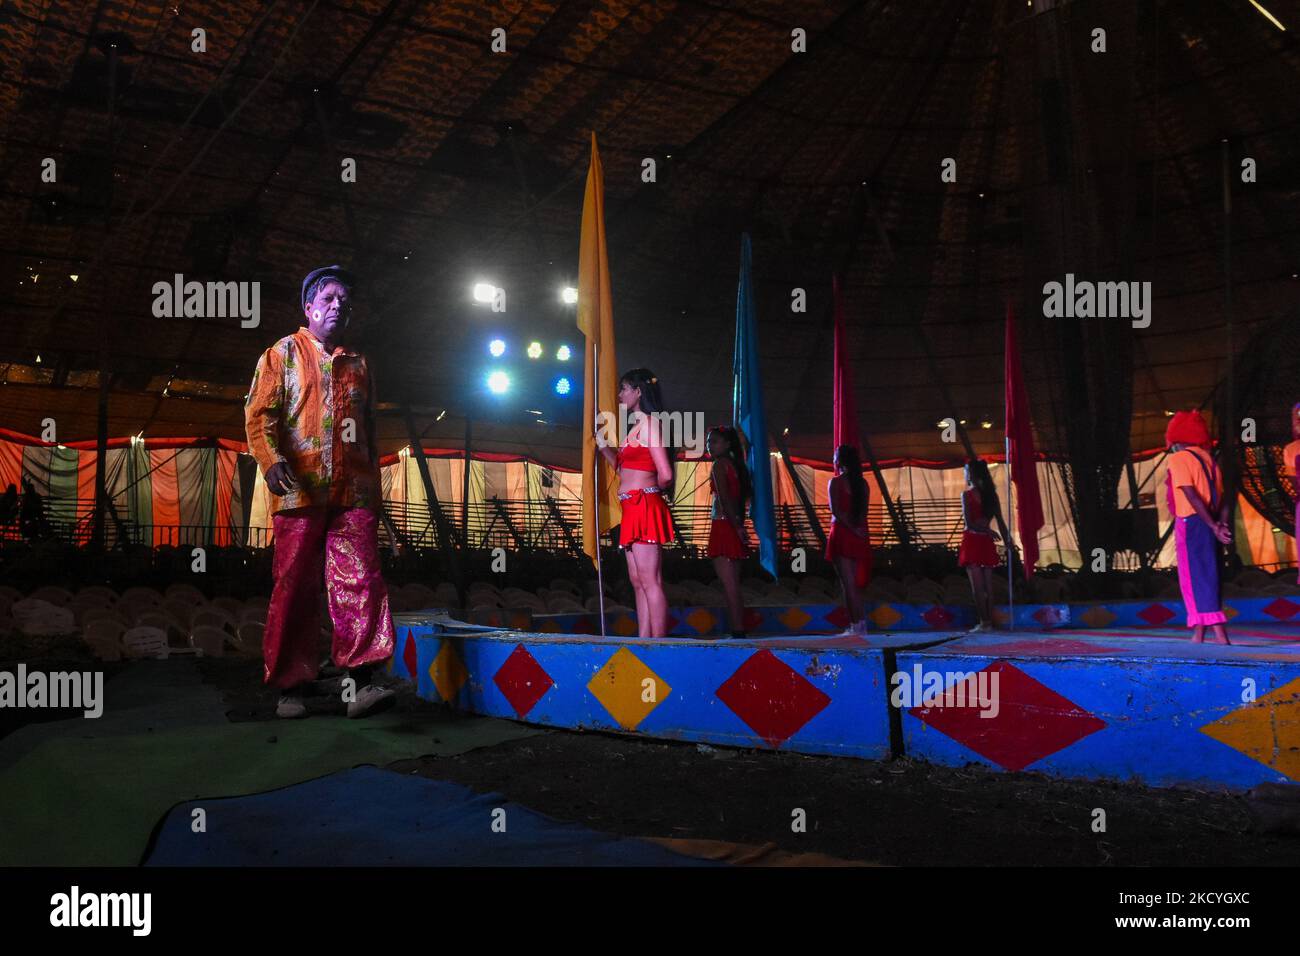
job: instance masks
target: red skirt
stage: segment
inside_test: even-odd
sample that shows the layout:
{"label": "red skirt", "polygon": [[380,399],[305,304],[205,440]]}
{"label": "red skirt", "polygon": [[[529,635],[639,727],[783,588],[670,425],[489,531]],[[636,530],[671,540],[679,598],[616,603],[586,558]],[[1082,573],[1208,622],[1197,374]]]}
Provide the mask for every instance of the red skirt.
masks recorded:
{"label": "red skirt", "polygon": [[873,553],[868,539],[857,535],[833,521],[824,556],[833,563],[839,557],[853,558],[856,562],[855,584],[859,587],[866,587],[870,581],[873,564]]}
{"label": "red skirt", "polygon": [[739,536],[731,522],[725,519],[712,519],[706,555],[709,559],[719,557],[739,560],[743,560],[748,557],[748,549],[744,541]]}
{"label": "red skirt", "polygon": [[968,530],[963,532],[958,558],[959,566],[997,567],[1002,563],[998,555],[994,541],[991,535],[974,532]]}
{"label": "red skirt", "polygon": [[635,543],[665,544],[676,540],[671,515],[661,493],[655,492],[647,493],[641,488],[628,493],[627,499],[621,499],[620,547],[626,548]]}

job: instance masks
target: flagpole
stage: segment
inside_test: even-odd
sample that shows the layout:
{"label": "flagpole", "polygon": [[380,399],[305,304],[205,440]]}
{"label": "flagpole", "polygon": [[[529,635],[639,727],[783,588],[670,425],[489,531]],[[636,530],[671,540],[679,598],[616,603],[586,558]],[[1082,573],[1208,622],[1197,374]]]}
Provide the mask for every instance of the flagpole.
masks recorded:
{"label": "flagpole", "polygon": [[[598,446],[593,459],[593,502],[594,542],[598,583],[598,602],[601,637],[606,638],[606,623],[603,588],[603,574],[601,550],[599,516],[599,504],[603,491],[599,475],[603,457]],[[599,344],[592,347],[593,381],[593,423],[599,423]],[[594,434],[591,440],[598,441]]]}
{"label": "flagpole", "polygon": [[1013,515],[1014,507],[1012,497],[1010,435],[1004,437],[1005,449],[1005,459],[1007,474],[1006,486],[1007,508],[1008,519],[1007,524],[1007,559],[1009,602],[1009,629],[1014,630],[1014,566],[1013,562],[1014,550],[1013,536],[1014,532],[1014,519]]}
{"label": "flagpole", "polygon": [[[1009,629],[1014,631],[1014,508],[1012,492],[1011,446],[1009,432],[1010,410],[1010,397],[1006,379],[1010,354],[1004,354],[1004,461],[1006,472],[1007,523],[1006,528],[1007,540],[1006,545],[1008,580],[1009,615],[1008,620]],[[1008,350],[1007,337],[1004,333],[1004,353]],[[1010,321],[1009,314],[1006,321]]]}

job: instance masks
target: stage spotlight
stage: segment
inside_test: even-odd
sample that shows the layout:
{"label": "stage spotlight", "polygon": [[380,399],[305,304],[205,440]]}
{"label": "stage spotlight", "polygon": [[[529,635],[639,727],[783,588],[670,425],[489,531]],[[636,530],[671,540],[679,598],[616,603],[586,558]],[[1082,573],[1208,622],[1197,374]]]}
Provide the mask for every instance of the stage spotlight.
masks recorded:
{"label": "stage spotlight", "polygon": [[479,282],[474,285],[473,290],[474,301],[486,303],[491,303],[495,297],[496,287],[489,283]]}
{"label": "stage spotlight", "polygon": [[571,385],[570,380],[566,377],[560,377],[555,384],[555,392],[559,395],[567,395],[571,390]]}
{"label": "stage spotlight", "polygon": [[556,359],[560,361],[568,361],[571,356],[571,351],[568,345],[561,345],[557,350],[556,355]]}
{"label": "stage spotlight", "polygon": [[494,357],[501,357],[504,353],[506,349],[506,345],[504,341],[500,339],[493,339],[489,344],[489,352]]}
{"label": "stage spotlight", "polygon": [[993,423],[990,419],[985,419],[980,422],[981,428],[986,429],[990,429],[993,427]]}
{"label": "stage spotlight", "polygon": [[561,298],[562,302],[569,305],[576,304],[578,296],[578,289],[571,287],[564,287],[561,291]]}
{"label": "stage spotlight", "polygon": [[508,375],[503,371],[498,370],[492,372],[488,375],[486,380],[489,390],[494,394],[500,395],[505,393],[508,389],[510,385],[510,380]]}
{"label": "stage spotlight", "polygon": [[541,343],[534,341],[529,344],[527,350],[527,354],[530,359],[538,359],[542,355],[543,349]]}

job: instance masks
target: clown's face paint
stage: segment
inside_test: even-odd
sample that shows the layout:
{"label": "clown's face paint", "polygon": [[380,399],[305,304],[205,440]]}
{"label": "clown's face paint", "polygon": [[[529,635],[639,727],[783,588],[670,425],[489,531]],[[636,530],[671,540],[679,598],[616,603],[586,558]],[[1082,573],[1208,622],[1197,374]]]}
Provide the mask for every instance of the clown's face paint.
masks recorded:
{"label": "clown's face paint", "polygon": [[337,344],[347,326],[350,309],[350,297],[347,288],[338,282],[330,280],[324,283],[317,291],[313,300],[304,306],[310,331],[325,345],[331,347]]}

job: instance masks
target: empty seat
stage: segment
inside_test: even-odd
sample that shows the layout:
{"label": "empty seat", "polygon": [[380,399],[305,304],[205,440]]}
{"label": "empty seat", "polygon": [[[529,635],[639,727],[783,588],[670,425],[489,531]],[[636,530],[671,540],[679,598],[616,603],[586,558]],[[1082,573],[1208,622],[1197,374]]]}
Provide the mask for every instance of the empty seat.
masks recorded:
{"label": "empty seat", "polygon": [[115,643],[120,643],[121,638],[127,629],[125,625],[120,619],[109,617],[90,621],[83,628],[83,639],[89,644],[99,641],[111,641]]}
{"label": "empty seat", "polygon": [[211,599],[209,606],[223,611],[234,620],[238,620],[244,608],[244,603],[236,598],[228,596],[222,596]]}
{"label": "empty seat", "polygon": [[166,600],[181,599],[193,604],[207,603],[207,598],[198,588],[190,584],[182,583],[175,583],[170,585],[165,589],[164,596]]}
{"label": "empty seat", "polygon": [[217,657],[224,656],[227,633],[222,628],[205,625],[201,625],[193,628],[189,636],[189,645],[208,657]]}
{"label": "empty seat", "polygon": [[38,588],[29,597],[33,599],[40,600],[63,608],[71,603],[73,596],[66,588],[48,585]]}
{"label": "empty seat", "polygon": [[111,588],[103,585],[90,585],[79,589],[76,594],[76,598],[88,597],[100,599],[105,603],[109,605],[115,604],[119,598],[118,594]]}
{"label": "empty seat", "polygon": [[164,629],[148,626],[137,626],[126,631],[123,636],[122,643],[126,656],[133,658],[166,658],[169,652],[168,635]]}
{"label": "empty seat", "polygon": [[137,586],[126,589],[121,596],[120,601],[139,602],[146,602],[155,605],[161,605],[163,601],[163,595],[154,588]]}
{"label": "empty seat", "polygon": [[264,624],[256,621],[245,621],[238,626],[238,644],[241,654],[252,656],[261,656],[262,651]]}
{"label": "empty seat", "polygon": [[190,630],[203,626],[212,626],[233,633],[237,630],[237,621],[222,609],[210,605],[197,609],[189,621]]}

